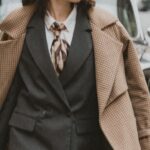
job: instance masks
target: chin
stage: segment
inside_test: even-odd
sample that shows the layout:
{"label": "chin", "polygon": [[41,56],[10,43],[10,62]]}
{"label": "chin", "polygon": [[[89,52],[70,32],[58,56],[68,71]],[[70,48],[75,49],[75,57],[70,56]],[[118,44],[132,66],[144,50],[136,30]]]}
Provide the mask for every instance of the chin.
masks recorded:
{"label": "chin", "polygon": [[70,0],[71,3],[77,3],[81,2],[81,0]]}

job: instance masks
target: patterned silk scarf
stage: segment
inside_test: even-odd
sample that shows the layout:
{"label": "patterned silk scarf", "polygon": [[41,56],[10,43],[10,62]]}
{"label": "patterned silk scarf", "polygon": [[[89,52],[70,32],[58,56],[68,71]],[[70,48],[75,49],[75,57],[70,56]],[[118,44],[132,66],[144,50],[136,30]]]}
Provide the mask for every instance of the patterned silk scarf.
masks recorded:
{"label": "patterned silk scarf", "polygon": [[54,39],[52,43],[51,50],[51,58],[54,68],[56,72],[57,76],[59,76],[62,71],[64,67],[65,62],[67,58],[68,53],[69,45],[65,40],[60,38],[61,31],[66,30],[67,30],[65,26],[63,25],[65,24],[59,24],[55,22],[51,25],[50,29],[53,33],[54,35]]}

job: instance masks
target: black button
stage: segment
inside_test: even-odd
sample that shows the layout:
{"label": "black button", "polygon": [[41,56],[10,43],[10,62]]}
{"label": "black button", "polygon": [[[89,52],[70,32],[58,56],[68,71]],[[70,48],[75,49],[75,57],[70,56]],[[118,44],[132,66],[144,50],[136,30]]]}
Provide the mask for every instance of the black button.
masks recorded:
{"label": "black button", "polygon": [[43,116],[45,116],[47,112],[46,110],[43,110],[42,113]]}
{"label": "black button", "polygon": [[41,110],[40,115],[41,118],[46,117],[44,116],[48,113],[47,112],[46,110]]}

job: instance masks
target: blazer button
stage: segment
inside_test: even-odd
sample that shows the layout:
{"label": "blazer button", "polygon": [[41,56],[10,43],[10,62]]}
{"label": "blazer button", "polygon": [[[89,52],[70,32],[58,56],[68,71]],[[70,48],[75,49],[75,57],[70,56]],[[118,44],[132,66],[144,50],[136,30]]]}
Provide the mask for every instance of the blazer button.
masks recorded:
{"label": "blazer button", "polygon": [[40,117],[43,117],[41,118],[46,117],[44,116],[48,113],[47,112],[46,110],[42,110],[41,113]]}
{"label": "blazer button", "polygon": [[45,114],[46,116],[47,111],[45,110],[44,109],[42,113],[44,117]]}

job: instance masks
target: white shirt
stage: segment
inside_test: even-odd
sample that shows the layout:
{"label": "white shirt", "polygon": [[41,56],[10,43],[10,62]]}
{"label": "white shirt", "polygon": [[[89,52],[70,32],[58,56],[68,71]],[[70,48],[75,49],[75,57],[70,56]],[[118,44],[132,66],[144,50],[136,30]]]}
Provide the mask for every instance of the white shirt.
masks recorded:
{"label": "white shirt", "polygon": [[67,30],[61,31],[60,37],[68,42],[69,45],[71,45],[72,40],[73,36],[76,23],[77,10],[77,6],[75,5],[72,11],[65,21],[63,22],[59,22],[54,19],[47,10],[47,14],[45,16],[45,26],[46,36],[49,52],[51,57],[51,51],[50,53],[52,43],[54,39],[54,35],[53,35],[52,31],[49,30],[50,26],[55,22],[60,23],[58,24],[62,23],[66,26]]}

